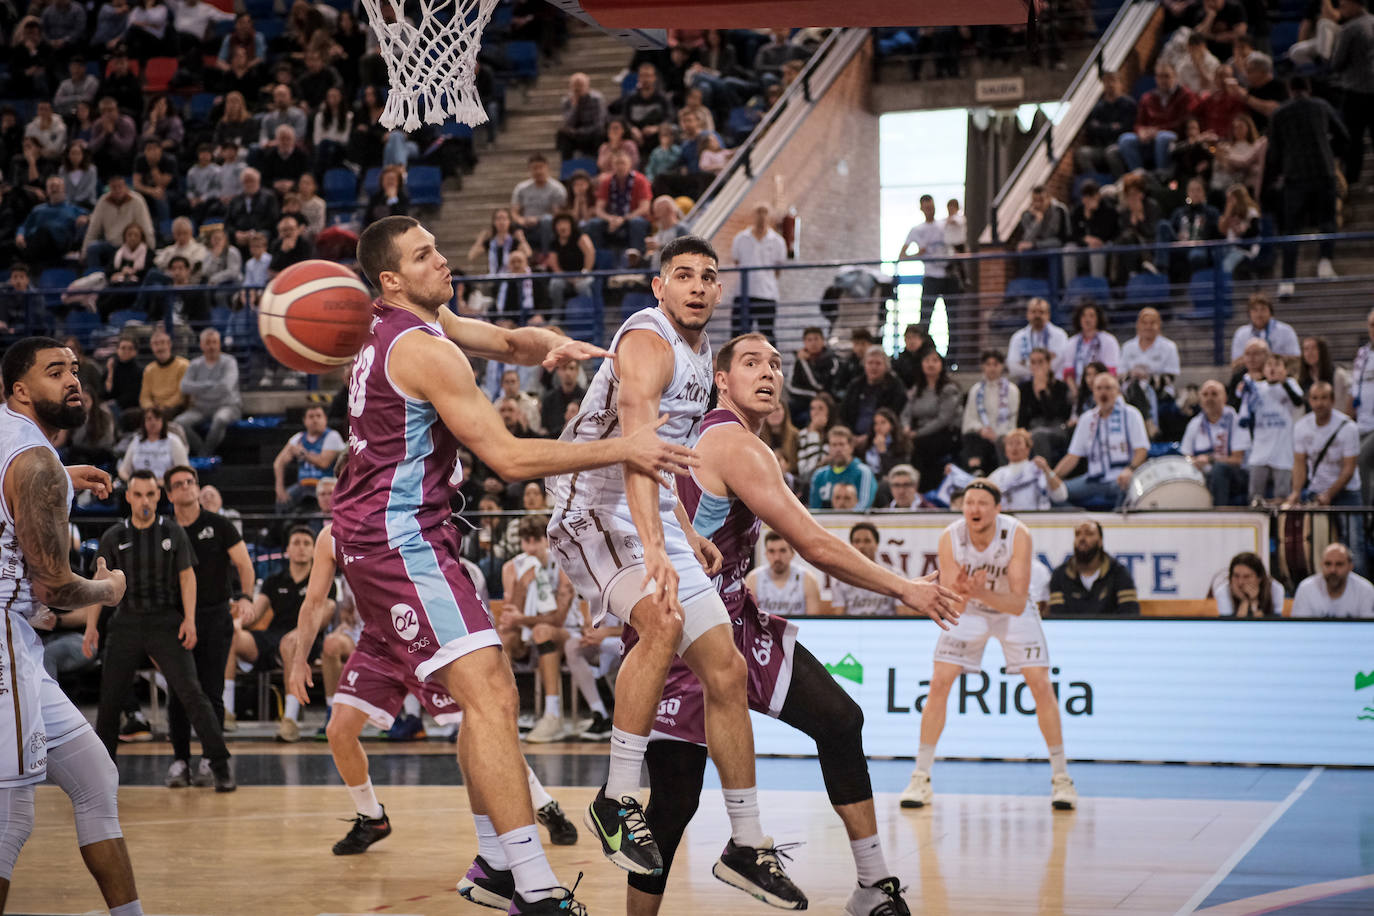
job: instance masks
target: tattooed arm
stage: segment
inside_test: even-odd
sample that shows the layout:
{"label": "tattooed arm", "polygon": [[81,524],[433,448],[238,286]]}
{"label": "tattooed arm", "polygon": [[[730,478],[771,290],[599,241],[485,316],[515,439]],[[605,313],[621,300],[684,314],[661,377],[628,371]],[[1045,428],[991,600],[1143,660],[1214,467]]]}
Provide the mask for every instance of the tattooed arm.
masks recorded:
{"label": "tattooed arm", "polygon": [[116,605],[125,593],[125,578],[120,570],[111,571],[99,560],[94,579],[86,579],[74,573],[69,566],[69,529],[67,496],[68,474],[55,455],[45,448],[31,448],[19,454],[12,462],[3,481],[4,495],[16,518],[15,534],[23,553],[36,600],[53,608],[71,610],[91,605]]}

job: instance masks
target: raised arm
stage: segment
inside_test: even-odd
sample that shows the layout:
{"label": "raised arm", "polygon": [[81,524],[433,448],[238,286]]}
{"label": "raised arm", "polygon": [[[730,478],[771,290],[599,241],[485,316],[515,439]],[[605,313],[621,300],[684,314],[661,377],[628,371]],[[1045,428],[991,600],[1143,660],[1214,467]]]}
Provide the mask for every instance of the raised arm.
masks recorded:
{"label": "raised arm", "polygon": [[439,309],[439,320],[445,335],[466,353],[486,359],[494,359],[501,362],[527,366],[540,365],[551,369],[567,361],[611,356],[610,352],[582,341],[576,341],[546,327],[532,327],[505,329],[491,323],[458,316],[447,307]]}
{"label": "raised arm", "polygon": [[15,509],[15,534],[23,554],[35,597],[41,603],[58,610],[74,610],[89,606],[113,606],[122,599],[125,588],[124,573],[107,569],[104,560],[97,560],[97,572],[91,580],[72,572],[69,562],[68,475],[55,454],[44,448],[35,447],[22,452],[12,461],[4,477],[3,488],[7,504]]}

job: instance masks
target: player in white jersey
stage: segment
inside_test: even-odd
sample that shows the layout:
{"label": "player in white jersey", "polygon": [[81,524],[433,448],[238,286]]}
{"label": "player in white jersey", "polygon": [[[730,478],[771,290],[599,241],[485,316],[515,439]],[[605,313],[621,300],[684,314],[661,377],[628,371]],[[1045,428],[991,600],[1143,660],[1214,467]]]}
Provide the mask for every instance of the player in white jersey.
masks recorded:
{"label": "player in white jersey", "polygon": [[820,610],[820,596],[819,585],[814,575],[794,562],[795,552],[789,543],[778,533],[769,530],[764,537],[767,567],[751,571],[746,578],[746,585],[753,593],[760,609],[765,613],[786,617],[794,617],[818,614]]}
{"label": "player in white jersey", "polygon": [[[661,874],[664,862],[635,795],[660,698],[673,657],[679,654],[703,684],[708,749],[721,778],[732,834],[721,861],[748,860],[742,882],[802,909],[807,898],[784,876],[771,839],[763,833],[758,809],[753,736],[747,702],[747,668],[734,642],[730,617],[711,579],[722,563],[719,551],[695,530],[673,493],[662,492],[659,479],[625,467],[562,475],[553,481],[554,509],[549,528],[551,544],[579,593],[589,601],[596,624],[608,613],[634,628],[640,640],[626,653],[617,681],[608,780],[589,807],[586,820],[610,861],[636,874]],[[659,274],[651,281],[659,306],[635,313],[622,325],[610,347],[617,358],[603,362],[582,400],[582,412],[564,428],[563,442],[586,442],[635,432],[666,414],[660,436],[684,444],[694,438],[706,410],[713,381],[712,351],[704,329],[721,298],[718,258],[706,240],[685,235],[663,246]]]}
{"label": "player in white jersey", "polygon": [[969,596],[957,625],[941,635],[934,652],[934,668],[921,720],[919,753],[910,783],[899,799],[903,808],[918,808],[932,803],[930,775],[936,744],[944,726],[949,691],[961,673],[979,673],[985,645],[991,636],[1001,642],[1007,674],[1021,673],[1034,698],[1038,723],[1047,745],[1052,769],[1052,806],[1057,809],[1072,809],[1078,796],[1066,769],[1058,702],[1049,679],[1050,660],[1037,605],[1030,595],[1033,562],[1031,536],[1023,523],[1000,512],[1002,494],[997,486],[985,478],[976,478],[964,488],[963,518],[948,526],[940,537],[938,552],[941,583]]}
{"label": "player in white jersey", "polygon": [[109,476],[93,469],[65,470],[50,442],[60,431],[80,428],[86,420],[74,352],[51,338],[31,337],[14,342],[4,354],[2,369],[5,406],[0,409],[0,603],[4,608],[4,627],[0,634],[0,692],[8,698],[0,707],[0,901],[3,913],[15,861],[34,824],[34,786],[48,778],[71,797],[81,855],[113,916],[139,916],[143,913],[117,813],[118,770],[85,718],[42,667],[43,648],[33,624],[53,626],[51,609],[72,610],[93,605],[117,606],[125,593],[125,576],[99,561],[91,581],[72,573],[68,560],[70,540],[68,514],[76,485],[108,496]]}

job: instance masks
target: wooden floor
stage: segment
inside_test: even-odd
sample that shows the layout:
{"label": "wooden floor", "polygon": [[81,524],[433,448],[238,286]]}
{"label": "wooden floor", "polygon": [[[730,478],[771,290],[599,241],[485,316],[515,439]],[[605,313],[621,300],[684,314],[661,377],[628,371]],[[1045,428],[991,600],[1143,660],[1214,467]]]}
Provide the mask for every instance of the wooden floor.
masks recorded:
{"label": "wooden floor", "polygon": [[[341,788],[317,786],[243,787],[235,795],[146,787],[121,788],[121,817],[148,914],[280,914],[292,916],[375,913],[423,916],[486,913],[458,897],[453,888],[476,850],[464,792],[457,786],[390,786],[379,789],[397,832],[363,856],[334,858],[329,847],[346,832],[347,797]],[[1051,812],[1047,797],[940,794],[932,810],[901,812],[893,794],[878,795],[879,821],[890,867],[909,887],[907,897],[914,913],[1031,914],[1174,913],[1274,808],[1272,802],[1199,799],[1085,798],[1077,812]],[[105,912],[78,856],[67,798],[54,788],[38,788],[37,825],[13,876],[9,912],[43,914]],[[844,832],[820,793],[761,791],[765,826],[781,840],[805,839],[788,870],[811,897],[811,913],[840,914],[852,888],[853,866]],[[691,914],[765,914],[769,909],[714,880],[709,870],[728,833],[719,793],[708,790],[675,867],[663,913],[668,916]],[[566,883],[585,871],[578,894],[593,915],[623,912],[624,874],[605,861],[584,831],[576,847],[548,847],[557,873]],[[577,823],[593,789],[551,789]]]}

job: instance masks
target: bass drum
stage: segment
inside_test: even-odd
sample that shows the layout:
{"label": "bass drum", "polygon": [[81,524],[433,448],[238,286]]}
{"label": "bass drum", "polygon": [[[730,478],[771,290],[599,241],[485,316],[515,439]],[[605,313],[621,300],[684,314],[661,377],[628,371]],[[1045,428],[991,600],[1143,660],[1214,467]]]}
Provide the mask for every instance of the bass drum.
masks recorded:
{"label": "bass drum", "polygon": [[1296,510],[1280,512],[1277,519],[1279,543],[1278,558],[1278,573],[1288,582],[1290,595],[1302,580],[1318,571],[1321,557],[1327,546],[1338,539],[1333,529],[1333,515],[1323,512],[1311,512]]}
{"label": "bass drum", "polygon": [[1213,502],[1203,474],[1182,456],[1170,455],[1149,460],[1138,468],[1131,479],[1125,503],[1126,508],[1136,510],[1161,509],[1206,509],[1212,507]]}

